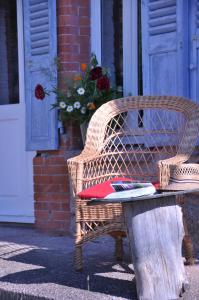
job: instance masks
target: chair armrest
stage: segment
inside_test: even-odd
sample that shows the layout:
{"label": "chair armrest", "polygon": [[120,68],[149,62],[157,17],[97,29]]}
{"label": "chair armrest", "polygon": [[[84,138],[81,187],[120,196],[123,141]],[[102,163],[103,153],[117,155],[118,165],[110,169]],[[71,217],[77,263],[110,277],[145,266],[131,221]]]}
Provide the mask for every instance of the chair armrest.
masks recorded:
{"label": "chair armrest", "polygon": [[159,174],[158,174],[160,186],[161,189],[163,189],[168,185],[170,177],[170,167],[171,165],[175,165],[180,164],[185,162],[189,159],[189,155],[177,155],[175,156],[164,160],[160,160],[158,163],[158,168]]}
{"label": "chair armrest", "polygon": [[81,191],[82,191],[83,187],[83,173],[85,165],[90,162],[96,160],[96,159],[98,156],[98,154],[96,153],[90,153],[83,151],[82,152],[82,153],[78,155],[67,160],[68,170],[70,178],[72,185],[73,192],[75,195]]}

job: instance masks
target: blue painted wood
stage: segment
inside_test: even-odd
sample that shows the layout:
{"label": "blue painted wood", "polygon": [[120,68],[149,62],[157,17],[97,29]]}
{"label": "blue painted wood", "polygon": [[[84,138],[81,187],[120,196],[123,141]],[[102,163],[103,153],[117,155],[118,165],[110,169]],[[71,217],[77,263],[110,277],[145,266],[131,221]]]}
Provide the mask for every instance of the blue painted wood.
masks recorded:
{"label": "blue painted wood", "polygon": [[190,63],[189,67],[190,77],[190,98],[192,98],[195,102],[199,103],[199,51],[199,0],[194,0],[196,1],[190,1],[189,4],[189,8],[190,24],[189,28],[190,28],[189,36],[190,54]]}
{"label": "blue painted wood", "polygon": [[26,0],[23,2],[24,14],[25,66],[25,89],[26,111],[26,146],[27,150],[52,150],[58,148],[58,137],[57,114],[56,110],[51,110],[52,105],[55,101],[55,94],[46,95],[42,101],[35,98],[35,88],[37,84],[41,84],[46,90],[52,90],[52,86],[56,85],[57,81],[57,68],[56,64],[57,50],[56,14],[56,1],[46,0]]}
{"label": "blue painted wood", "polygon": [[[189,2],[188,10],[189,20],[189,38],[190,54],[189,69],[188,67],[189,77],[189,96],[191,99],[199,104],[199,51],[199,0],[190,1]],[[199,144],[199,139],[197,142],[197,147]]]}
{"label": "blue painted wood", "polygon": [[183,18],[186,10],[187,0],[183,1],[174,0],[160,1],[143,0],[142,3],[142,27],[143,69],[143,94],[157,95],[171,95],[188,96],[188,61],[187,24],[187,18]]}
{"label": "blue painted wood", "polygon": [[[187,0],[182,1],[178,0],[169,0],[165,1],[159,0],[155,1],[151,0],[142,0],[142,52],[143,74],[143,95],[172,95],[188,97],[189,93],[188,66],[188,42],[187,38],[188,34],[188,18],[183,15],[187,10],[188,4]],[[144,117],[144,126],[149,129],[154,129],[159,130],[158,125],[160,122],[155,113],[149,112]],[[168,128],[175,128],[175,117],[169,117],[164,113],[161,118],[161,124],[168,123]],[[168,143],[173,144],[175,142],[165,138],[164,140],[160,138],[157,142],[146,141],[147,146],[154,146],[154,142],[158,146],[168,144]],[[148,121],[152,119],[152,123]]]}

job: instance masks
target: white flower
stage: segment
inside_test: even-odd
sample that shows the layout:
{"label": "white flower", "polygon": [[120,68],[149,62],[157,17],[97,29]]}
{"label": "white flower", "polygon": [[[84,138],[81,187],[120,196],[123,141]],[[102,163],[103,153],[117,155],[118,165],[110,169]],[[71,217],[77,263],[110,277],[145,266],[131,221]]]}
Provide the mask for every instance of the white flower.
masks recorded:
{"label": "white flower", "polygon": [[81,113],[84,114],[86,113],[86,107],[82,107],[81,109]]}
{"label": "white flower", "polygon": [[85,91],[86,90],[82,87],[80,87],[79,89],[78,87],[77,93],[80,95],[84,95]]}
{"label": "white flower", "polygon": [[80,102],[78,101],[77,100],[74,104],[74,108],[79,109],[81,106]]}
{"label": "white flower", "polygon": [[63,109],[67,108],[66,107],[66,103],[62,101],[59,103],[59,107]]}
{"label": "white flower", "polygon": [[69,105],[66,110],[68,112],[72,112],[73,110],[73,106]]}

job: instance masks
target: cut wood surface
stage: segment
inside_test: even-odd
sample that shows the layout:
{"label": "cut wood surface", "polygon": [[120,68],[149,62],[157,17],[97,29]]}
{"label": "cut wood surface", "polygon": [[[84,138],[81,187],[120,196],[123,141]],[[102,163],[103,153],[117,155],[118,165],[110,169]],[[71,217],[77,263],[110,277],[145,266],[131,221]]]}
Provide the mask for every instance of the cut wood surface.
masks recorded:
{"label": "cut wood surface", "polygon": [[164,200],[156,198],[152,201],[142,200],[123,204],[125,214],[125,218],[134,268],[137,288],[138,299],[143,300],[171,300],[178,299],[181,293],[188,287],[181,250],[184,233],[181,208],[177,205],[175,196],[167,196]]}
{"label": "cut wood surface", "polygon": [[160,200],[164,202],[164,199],[169,196],[178,196],[188,194],[195,194],[199,193],[199,188],[193,188],[195,189],[191,189],[176,191],[166,191],[162,190],[156,192],[158,193],[151,195],[146,195],[137,197],[123,198],[114,198],[110,199],[104,198],[97,198],[89,201],[88,206],[104,203],[122,203],[135,201],[139,201],[152,200],[156,198],[163,198]]}

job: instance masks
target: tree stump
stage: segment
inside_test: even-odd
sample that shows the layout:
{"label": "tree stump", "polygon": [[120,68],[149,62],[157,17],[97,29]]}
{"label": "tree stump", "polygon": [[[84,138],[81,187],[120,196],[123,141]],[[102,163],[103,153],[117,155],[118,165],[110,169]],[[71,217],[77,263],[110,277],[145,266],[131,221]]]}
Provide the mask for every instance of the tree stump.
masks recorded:
{"label": "tree stump", "polygon": [[135,274],[138,299],[143,300],[171,300],[178,299],[181,294],[188,288],[188,283],[186,277],[182,255],[182,242],[184,233],[181,208],[176,202],[175,196],[169,196],[158,198],[157,199],[154,194],[154,199],[131,201],[133,202],[123,203],[125,218],[130,245],[130,248]]}

